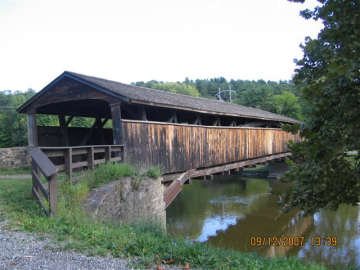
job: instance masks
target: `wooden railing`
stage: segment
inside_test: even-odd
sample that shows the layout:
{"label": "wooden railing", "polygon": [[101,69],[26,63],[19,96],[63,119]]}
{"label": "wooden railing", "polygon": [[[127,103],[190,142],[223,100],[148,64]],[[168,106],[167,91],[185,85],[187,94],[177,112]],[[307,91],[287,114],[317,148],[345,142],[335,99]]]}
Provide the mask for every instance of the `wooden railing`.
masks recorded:
{"label": "wooden railing", "polygon": [[[56,177],[57,173],[55,165],[51,162],[47,156],[38,148],[34,148],[29,151],[32,161],[32,191],[33,195],[48,216],[52,215],[56,215],[57,211],[57,196],[58,192],[57,187],[57,181]],[[44,176],[48,183],[48,189],[44,186],[41,180],[41,174]]]}
{"label": "wooden railing", "polygon": [[74,169],[80,169],[85,167],[89,169],[94,169],[95,165],[108,162],[118,162],[124,160],[124,150],[123,145],[93,145],[89,146],[60,147],[39,147],[49,158],[55,165],[57,172],[61,172],[65,171],[70,180],[72,176]]}
{"label": "wooden railing", "polygon": [[[33,195],[48,217],[57,214],[57,202],[58,192],[57,173],[60,172],[65,171],[70,180],[74,169],[79,169],[86,167],[89,169],[94,169],[95,165],[108,162],[116,162],[124,160],[124,150],[122,145],[95,145],[91,146],[65,147],[40,147],[32,148],[29,152],[32,159],[32,191]],[[46,179],[48,186],[47,188],[42,181],[42,176]]]}
{"label": "wooden railing", "polygon": [[290,140],[296,142],[300,141],[300,137],[277,128],[234,127],[216,126],[202,126],[183,124],[177,124],[128,120],[122,120],[123,128],[123,140],[126,147],[126,160],[131,163],[135,163],[144,167],[157,166],[161,167],[164,173],[178,173],[197,168],[207,168],[220,165],[277,154],[288,152],[288,143]]}

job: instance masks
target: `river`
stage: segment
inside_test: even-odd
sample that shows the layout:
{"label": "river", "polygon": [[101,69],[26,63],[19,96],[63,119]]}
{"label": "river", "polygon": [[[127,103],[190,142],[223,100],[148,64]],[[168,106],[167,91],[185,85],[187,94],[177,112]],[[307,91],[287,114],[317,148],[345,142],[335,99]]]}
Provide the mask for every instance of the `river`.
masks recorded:
{"label": "river", "polygon": [[185,185],[183,190],[167,209],[167,229],[170,234],[206,243],[215,246],[247,252],[254,252],[263,256],[295,256],[307,262],[322,264],[330,268],[343,267],[350,264],[360,268],[360,206],[341,206],[337,211],[323,210],[311,216],[303,216],[300,211],[292,211],[288,213],[282,213],[279,204],[281,194],[286,188],[286,184],[275,180],[234,176],[215,176],[214,180],[193,180],[191,184]]}

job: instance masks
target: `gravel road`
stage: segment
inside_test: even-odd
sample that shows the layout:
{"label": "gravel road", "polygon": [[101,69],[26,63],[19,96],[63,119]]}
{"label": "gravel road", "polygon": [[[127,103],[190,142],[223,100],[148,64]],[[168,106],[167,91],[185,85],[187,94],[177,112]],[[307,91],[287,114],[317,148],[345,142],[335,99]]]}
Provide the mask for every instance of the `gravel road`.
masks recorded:
{"label": "gravel road", "polygon": [[[51,247],[56,247],[50,239],[40,240],[28,233],[5,230],[0,222],[0,270],[13,270],[17,269],[26,270],[40,269],[63,270],[85,270],[102,269],[106,270],[117,269],[135,269],[127,266],[130,260],[108,257],[88,257],[79,253],[64,251],[55,251],[54,248],[48,248]],[[169,270],[170,267],[164,266],[160,269]],[[172,269],[181,269],[183,268],[170,268]]]}

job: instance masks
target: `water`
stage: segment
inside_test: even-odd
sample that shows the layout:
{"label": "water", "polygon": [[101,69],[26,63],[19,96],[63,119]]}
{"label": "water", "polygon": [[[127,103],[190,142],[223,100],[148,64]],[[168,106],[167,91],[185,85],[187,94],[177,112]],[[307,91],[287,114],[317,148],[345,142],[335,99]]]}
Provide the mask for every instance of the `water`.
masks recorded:
{"label": "water", "polygon": [[[169,233],[216,246],[248,252],[254,252],[264,256],[272,257],[277,256],[294,256],[302,259],[307,262],[315,262],[332,268],[345,266],[350,264],[360,267],[360,207],[354,206],[342,206],[336,211],[323,210],[312,216],[303,216],[300,211],[294,211],[285,214],[281,212],[278,202],[281,197],[281,193],[286,189],[286,185],[276,180],[242,178],[238,176],[218,176],[212,181],[195,180],[189,185],[185,185],[183,190],[167,209],[167,229]],[[273,237],[279,238],[287,235],[286,244],[275,247],[267,243],[273,243]],[[297,238],[296,243],[291,244],[296,235],[304,238]],[[320,246],[318,241],[321,237]]]}

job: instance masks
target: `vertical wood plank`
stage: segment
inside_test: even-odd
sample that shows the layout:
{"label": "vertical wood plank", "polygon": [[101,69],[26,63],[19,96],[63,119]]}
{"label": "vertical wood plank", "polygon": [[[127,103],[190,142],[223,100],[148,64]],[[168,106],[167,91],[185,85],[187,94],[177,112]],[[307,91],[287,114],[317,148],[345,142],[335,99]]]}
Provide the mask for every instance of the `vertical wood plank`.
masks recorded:
{"label": "vertical wood plank", "polygon": [[68,129],[66,123],[65,117],[62,113],[61,115],[58,115],[60,127],[61,132],[63,137],[62,136],[63,140],[63,144],[66,146],[69,146],[69,142]]}
{"label": "vertical wood plank", "polygon": [[70,146],[66,151],[65,149],[64,155],[65,167],[66,173],[70,181],[72,178],[72,149]]}
{"label": "vertical wood plank", "polygon": [[30,147],[34,147],[38,146],[38,136],[36,119],[36,115],[35,113],[31,113],[27,115],[27,122],[28,140],[28,146]]}
{"label": "vertical wood plank", "polygon": [[50,215],[53,216],[57,214],[57,203],[58,189],[58,185],[56,177],[56,174],[52,176],[48,179],[49,191],[49,201],[50,211]]}
{"label": "vertical wood plank", "polygon": [[92,170],[94,169],[94,147],[89,147],[88,150],[88,168]]}
{"label": "vertical wood plank", "polygon": [[113,131],[113,144],[123,144],[123,140],[121,114],[121,109],[120,104],[111,104],[110,107],[111,107]]}
{"label": "vertical wood plank", "polygon": [[106,148],[105,146],[105,161],[106,163],[111,161],[111,146],[107,146]]}
{"label": "vertical wood plank", "polygon": [[[31,161],[32,171],[32,173],[34,173],[38,175],[40,175],[40,171],[34,161]],[[38,192],[39,192],[38,189],[37,185],[35,181],[34,176],[32,176],[32,184],[34,189]]]}

